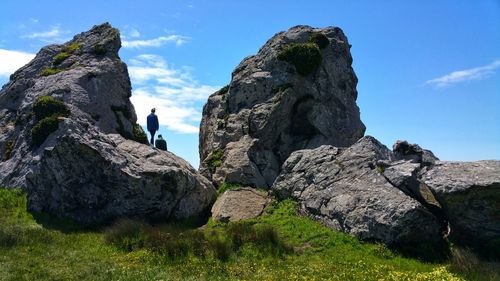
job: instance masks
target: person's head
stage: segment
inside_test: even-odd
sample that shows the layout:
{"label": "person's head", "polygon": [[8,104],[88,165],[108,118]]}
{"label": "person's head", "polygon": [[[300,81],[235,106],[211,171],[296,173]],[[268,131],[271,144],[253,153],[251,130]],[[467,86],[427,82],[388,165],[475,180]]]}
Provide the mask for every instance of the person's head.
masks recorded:
{"label": "person's head", "polygon": [[162,135],[160,133],[158,136],[158,139],[162,139]]}
{"label": "person's head", "polygon": [[156,109],[154,108],[152,108],[151,111],[151,113],[155,113]]}

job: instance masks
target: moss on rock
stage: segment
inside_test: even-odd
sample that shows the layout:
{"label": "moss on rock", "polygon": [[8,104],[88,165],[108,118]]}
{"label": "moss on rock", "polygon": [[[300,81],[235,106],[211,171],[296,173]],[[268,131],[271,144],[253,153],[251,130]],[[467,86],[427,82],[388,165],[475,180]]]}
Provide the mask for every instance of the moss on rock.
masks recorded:
{"label": "moss on rock", "polygon": [[313,43],[296,43],[288,46],[286,48],[279,52],[277,56],[278,60],[286,61],[294,66],[296,70],[300,75],[306,76],[314,71],[321,65],[322,59],[321,53],[319,48],[317,44]]}

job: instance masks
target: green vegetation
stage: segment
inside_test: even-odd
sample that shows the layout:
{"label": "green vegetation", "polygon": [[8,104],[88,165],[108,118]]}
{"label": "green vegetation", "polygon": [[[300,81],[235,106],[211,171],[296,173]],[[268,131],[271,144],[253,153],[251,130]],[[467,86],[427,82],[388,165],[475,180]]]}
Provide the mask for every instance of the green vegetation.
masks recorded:
{"label": "green vegetation", "polygon": [[50,96],[40,96],[33,102],[32,109],[34,114],[37,120],[41,120],[41,119],[55,115],[60,116],[67,116],[71,113],[67,106],[63,102],[56,99]]}
{"label": "green vegetation", "polygon": [[289,83],[283,83],[285,84],[281,84],[273,87],[271,91],[274,95],[275,94],[279,92],[282,92],[289,88],[292,88],[293,86],[293,84]]}
{"label": "green vegetation", "polygon": [[145,144],[148,144],[149,142],[146,134],[142,128],[139,124],[134,124],[133,129],[133,134],[131,139],[137,142]]}
{"label": "green vegetation", "polygon": [[0,279],[7,280],[215,280],[401,280],[499,280],[499,264],[471,261],[471,257],[462,253],[454,264],[433,264],[402,257],[380,244],[364,243],[348,235],[332,231],[316,222],[296,214],[294,202],[288,200],[269,206],[261,217],[243,222],[224,224],[211,221],[203,228],[198,229],[194,226],[183,223],[155,225],[129,220],[118,222],[103,231],[98,229],[88,230],[69,227],[61,221],[51,224],[48,219],[43,221],[26,211],[26,194],[18,189],[0,189]]}
{"label": "green vegetation", "polygon": [[61,52],[53,57],[53,65],[58,65],[63,62],[66,58],[70,56],[70,54],[66,52]]}
{"label": "green vegetation", "polygon": [[52,75],[65,71],[66,69],[47,68],[44,68],[39,74],[39,76],[48,76]]}
{"label": "green vegetation", "polygon": [[324,34],[319,32],[316,32],[312,34],[308,40],[309,43],[313,43],[317,45],[320,49],[324,49],[325,48],[330,44],[329,40]]}
{"label": "green vegetation", "polygon": [[81,48],[81,44],[79,43],[73,43],[63,49],[63,52],[72,53]]}
{"label": "green vegetation", "polygon": [[301,75],[306,76],[316,70],[321,64],[322,58],[320,50],[317,44],[311,43],[296,43],[288,46],[278,53],[277,58],[280,60],[285,61],[293,65],[298,73]]}
{"label": "green vegetation", "polygon": [[385,169],[385,167],[381,165],[376,165],[376,169],[377,173],[381,174],[384,173]]}
{"label": "green vegetation", "polygon": [[47,117],[43,119],[36,123],[34,127],[31,130],[32,146],[37,147],[43,143],[49,135],[58,129],[59,123],[59,117],[54,115],[54,116]]}
{"label": "green vegetation", "polygon": [[215,149],[211,154],[208,160],[207,161],[208,166],[211,171],[214,172],[216,168],[222,166],[223,161],[222,159],[224,154],[224,150],[220,149]]}
{"label": "green vegetation", "polygon": [[217,190],[217,194],[219,195],[223,194],[226,190],[230,190],[239,188],[243,187],[240,184],[236,183],[226,183],[224,182],[219,186]]}
{"label": "green vegetation", "polygon": [[106,54],[107,50],[104,45],[100,44],[96,44],[94,47],[94,54],[98,55],[102,55]]}
{"label": "green vegetation", "polygon": [[227,85],[223,87],[219,90],[216,92],[220,95],[223,95],[227,93],[229,89],[229,85]]}
{"label": "green vegetation", "polygon": [[50,96],[40,96],[34,101],[32,108],[33,113],[37,121],[31,130],[32,144],[35,147],[37,147],[43,143],[50,134],[58,129],[59,122],[61,117],[65,117],[69,116],[70,112],[69,108],[61,101],[57,100]]}
{"label": "green vegetation", "polygon": [[7,141],[5,145],[5,148],[3,156],[3,161],[9,160],[14,146],[14,141],[11,139],[7,140]]}

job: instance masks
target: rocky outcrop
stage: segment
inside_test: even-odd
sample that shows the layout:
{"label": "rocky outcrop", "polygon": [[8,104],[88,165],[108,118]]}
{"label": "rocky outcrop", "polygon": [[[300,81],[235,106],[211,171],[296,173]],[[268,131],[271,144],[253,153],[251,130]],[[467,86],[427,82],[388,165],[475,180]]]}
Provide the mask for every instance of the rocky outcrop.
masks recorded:
{"label": "rocky outcrop", "polygon": [[271,199],[266,192],[255,189],[253,188],[245,187],[226,191],[217,199],[212,208],[212,218],[217,221],[225,222],[234,221],[238,221],[246,219],[254,218],[261,215],[267,205],[271,204]]}
{"label": "rocky outcrop", "polygon": [[203,116],[200,128],[200,171],[217,184],[224,182],[233,182],[256,187],[266,188],[271,186],[281,169],[281,165],[293,151],[306,148],[315,148],[324,144],[339,146],[349,146],[363,136],[365,128],[359,117],[359,110],[356,104],[357,93],[356,89],[357,79],[351,66],[352,60],[349,50],[350,46],[341,29],[336,27],[317,29],[306,26],[296,26],[285,32],[278,33],[263,46],[256,55],[245,58],[233,72],[230,84],[217,92],[210,96],[203,110]]}
{"label": "rocky outcrop", "polygon": [[401,190],[408,178],[415,176],[413,169],[420,165],[409,162],[400,163],[396,166],[407,166],[397,168],[399,172],[391,172],[391,174],[399,174],[392,182],[384,176],[385,170],[377,162],[384,161],[391,163],[394,158],[394,154],[375,139],[371,137],[364,137],[348,148],[339,148],[325,145],[311,150],[302,150],[294,152],[283,165],[283,170],[272,187],[272,192],[280,199],[293,198],[299,201],[301,209],[311,217],[323,223],[333,229],[343,231],[364,239],[377,240],[392,245],[426,243],[440,243],[442,237],[440,231],[441,227],[439,221],[424,205]]}
{"label": "rocky outcrop", "polygon": [[498,250],[500,246],[500,161],[454,162],[438,161],[433,168],[422,175],[422,182],[433,191],[438,201],[442,204],[444,212],[450,224],[451,231],[450,236],[453,240],[471,247],[480,248],[482,252],[490,253],[498,258],[500,257]]}
{"label": "rocky outcrop", "polygon": [[215,199],[215,191],[211,183],[202,177],[185,161],[168,152],[160,152],[138,142],[148,142],[141,127],[136,124],[136,114],[130,101],[131,87],[126,65],[119,59],[118,52],[121,45],[119,31],[106,23],[78,35],[65,44],[45,46],[32,61],[12,75],[9,83],[3,87],[0,93],[0,150],[3,156],[0,162],[0,186],[25,188],[28,193],[28,209],[86,222],[102,221],[119,216],[142,216],[167,218],[181,218],[197,214],[210,206]]}

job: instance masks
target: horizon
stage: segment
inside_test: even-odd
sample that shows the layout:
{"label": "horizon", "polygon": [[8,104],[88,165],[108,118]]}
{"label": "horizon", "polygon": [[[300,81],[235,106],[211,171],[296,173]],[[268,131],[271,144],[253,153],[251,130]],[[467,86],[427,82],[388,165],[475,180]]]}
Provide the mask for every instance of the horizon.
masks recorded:
{"label": "horizon", "polygon": [[[119,55],[127,65],[132,85],[132,99],[140,123],[143,127],[151,108],[155,106],[160,122],[160,132],[168,142],[169,150],[198,167],[198,131],[202,108],[209,95],[230,82],[231,73],[243,58],[256,54],[260,47],[275,34],[297,25],[308,25],[315,27],[338,26],[343,30],[352,46],[353,68],[358,78],[358,104],[367,135],[373,136],[390,148],[398,140],[405,140],[430,150],[441,160],[462,161],[500,159],[500,52],[500,2],[492,0],[474,4],[467,1],[422,2],[403,5],[395,1],[374,4],[368,1],[345,3],[321,1],[307,7],[284,1],[268,2],[194,1],[188,3],[177,1],[166,4],[160,1],[151,1],[138,4],[120,4],[120,11],[113,9],[114,1],[75,3],[72,10],[79,11],[78,15],[62,13],[63,6],[46,5],[37,8],[35,3],[0,3],[0,9],[10,12],[0,20],[0,85],[7,84],[10,74],[31,60],[42,46],[69,41],[74,35],[89,30],[92,26],[106,22],[120,30],[122,45]],[[85,14],[85,20],[77,19]],[[142,8],[143,14],[136,13]]]}

